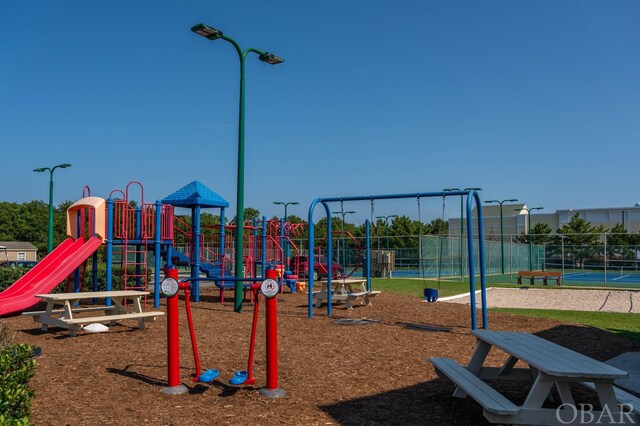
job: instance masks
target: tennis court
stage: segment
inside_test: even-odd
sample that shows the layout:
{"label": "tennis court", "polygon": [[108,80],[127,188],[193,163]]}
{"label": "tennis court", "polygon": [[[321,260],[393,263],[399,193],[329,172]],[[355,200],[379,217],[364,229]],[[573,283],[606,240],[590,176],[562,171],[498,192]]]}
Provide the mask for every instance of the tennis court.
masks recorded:
{"label": "tennis court", "polygon": [[640,287],[640,271],[634,270],[626,270],[619,268],[607,271],[595,271],[581,270],[570,272],[565,272],[563,275],[563,280],[567,285],[578,283],[589,285],[593,285],[595,284],[629,288]]}

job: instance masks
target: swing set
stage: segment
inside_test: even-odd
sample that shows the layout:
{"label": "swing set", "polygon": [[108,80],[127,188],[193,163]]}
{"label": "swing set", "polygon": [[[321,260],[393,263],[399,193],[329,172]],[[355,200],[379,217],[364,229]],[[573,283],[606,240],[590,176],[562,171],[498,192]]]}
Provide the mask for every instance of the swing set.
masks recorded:
{"label": "swing set", "polygon": [[[438,231],[437,238],[438,243],[436,256],[437,258],[437,276],[438,288],[436,289],[426,287],[428,282],[425,276],[424,257],[423,249],[421,207],[420,197],[417,197],[418,216],[418,220],[420,224],[418,239],[418,260],[419,276],[423,283],[423,294],[425,302],[434,302],[438,299],[442,277],[442,266],[444,243],[444,237],[441,230]],[[445,218],[446,200],[446,196],[442,196],[442,208],[441,221],[444,222]]]}
{"label": "swing set", "polygon": [[[467,223],[468,232],[467,239],[468,256],[469,278],[471,325],[472,330],[477,329],[476,312],[476,301],[475,294],[476,286],[474,273],[475,269],[473,228],[472,223],[472,206],[474,202],[477,209],[477,222],[479,262],[481,295],[482,327],[488,329],[488,318],[486,310],[486,286],[483,235],[483,221],[480,196],[475,189],[466,189],[468,190],[378,195],[342,197],[315,198],[309,207],[308,220],[309,227],[308,238],[308,253],[314,253],[314,225],[313,217],[316,206],[320,203],[324,208],[327,220],[327,235],[332,235],[332,211],[329,204],[339,202],[342,210],[344,202],[355,201],[371,201],[371,219],[365,219],[365,232],[366,236],[364,269],[366,278],[366,289],[371,293],[371,255],[370,226],[373,221],[374,205],[374,200],[409,199],[416,199],[418,204],[418,213],[421,224],[420,199],[425,198],[442,197],[443,203],[443,217],[446,197],[458,196],[466,197]],[[313,275],[314,265],[313,256],[309,256],[308,267],[308,317],[313,318],[313,305],[314,283]],[[327,268],[331,271],[333,253],[332,238],[327,240]],[[425,284],[424,295],[426,301],[428,295],[432,302],[437,299],[437,289],[428,289]],[[332,317],[332,291],[327,291],[327,315]],[[419,244],[419,267],[422,280],[426,283],[422,261],[421,244]],[[327,288],[332,289],[332,278],[330,273],[327,277]],[[442,237],[441,237],[439,254],[441,262],[442,250]]]}

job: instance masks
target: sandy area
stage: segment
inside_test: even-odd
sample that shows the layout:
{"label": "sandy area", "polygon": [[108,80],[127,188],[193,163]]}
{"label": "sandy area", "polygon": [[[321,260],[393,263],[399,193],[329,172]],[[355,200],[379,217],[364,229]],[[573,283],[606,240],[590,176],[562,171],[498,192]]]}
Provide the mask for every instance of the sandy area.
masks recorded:
{"label": "sandy area", "polygon": [[[487,293],[487,307],[494,307],[540,309],[611,312],[640,313],[640,291],[600,290],[576,290],[554,289],[510,288],[488,288]],[[443,300],[451,303],[470,304],[469,295],[457,298],[447,298]],[[479,293],[476,297],[477,304],[481,303]]]}

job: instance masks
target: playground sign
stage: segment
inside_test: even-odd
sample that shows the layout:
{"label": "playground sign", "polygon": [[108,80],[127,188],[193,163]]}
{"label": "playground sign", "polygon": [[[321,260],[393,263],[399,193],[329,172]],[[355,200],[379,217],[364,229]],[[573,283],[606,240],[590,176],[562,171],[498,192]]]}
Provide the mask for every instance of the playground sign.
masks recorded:
{"label": "playground sign", "polygon": [[169,297],[170,297],[174,296],[177,292],[179,288],[178,282],[173,278],[169,277],[162,279],[161,285],[161,289],[162,293]]}
{"label": "playground sign", "polygon": [[261,284],[260,289],[261,293],[267,298],[273,298],[278,294],[279,288],[278,282],[273,279],[269,278],[264,280]]}

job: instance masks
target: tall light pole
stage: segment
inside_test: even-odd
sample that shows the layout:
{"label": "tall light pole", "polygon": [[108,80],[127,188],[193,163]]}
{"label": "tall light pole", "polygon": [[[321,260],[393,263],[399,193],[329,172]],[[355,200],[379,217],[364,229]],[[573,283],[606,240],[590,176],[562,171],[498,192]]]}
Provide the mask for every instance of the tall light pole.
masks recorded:
{"label": "tall light pole", "polygon": [[541,210],[544,208],[542,207],[538,207],[528,208],[524,207],[523,209],[516,209],[514,210],[518,212],[522,210],[526,210],[527,212],[527,230],[529,249],[529,269],[531,272],[533,268],[532,263],[532,249],[531,226],[531,217],[530,212],[534,210]]}
{"label": "tall light pole", "polygon": [[298,202],[273,202],[274,205],[283,205],[284,207],[284,220],[286,223],[287,219],[287,207],[290,205],[297,205],[300,203]]}
{"label": "tall light pole", "polygon": [[58,168],[66,168],[71,167],[71,164],[63,163],[54,166],[50,168],[49,167],[39,168],[32,170],[35,172],[42,172],[49,171],[50,175],[49,194],[49,207],[48,230],[48,254],[53,250],[53,175],[54,171]]}
{"label": "tall light pole", "polygon": [[[342,237],[344,238],[345,216],[348,214],[354,214],[357,212],[355,211],[346,211],[341,212],[333,212],[333,214],[337,214],[342,216]],[[345,244],[345,248],[342,252],[343,257],[342,266],[345,267],[346,265],[346,246]],[[340,240],[338,240],[338,249],[340,250]],[[338,253],[338,259],[340,259],[340,251]]]}
{"label": "tall light pole", "polygon": [[386,224],[386,247],[387,251],[390,249],[389,244],[389,221],[388,223],[389,218],[396,218],[399,216],[395,215],[390,215],[388,216],[376,216],[376,219],[384,219]]}
{"label": "tall light pole", "polygon": [[[236,41],[226,35],[221,31],[201,23],[192,26],[191,31],[204,37],[210,40],[222,39],[232,44],[237,52],[240,62],[240,91],[238,133],[238,156],[237,179],[237,211],[235,249],[235,266],[234,271],[236,279],[244,276],[243,267],[244,219],[244,160],[245,154],[244,134],[245,92],[245,79],[244,72],[246,56],[252,52],[258,55],[260,60],[269,64],[278,64],[284,62],[283,59],[268,52],[264,52],[253,48],[247,48],[242,50]],[[234,311],[240,312],[242,307],[242,281],[236,281],[234,295]]]}
{"label": "tall light pole", "polygon": [[486,201],[487,204],[494,203],[498,203],[500,207],[500,223],[501,245],[501,273],[503,274],[505,273],[504,258],[504,238],[503,215],[503,203],[508,202],[515,202],[519,200],[515,199],[506,199],[501,201],[497,200],[490,200]]}

